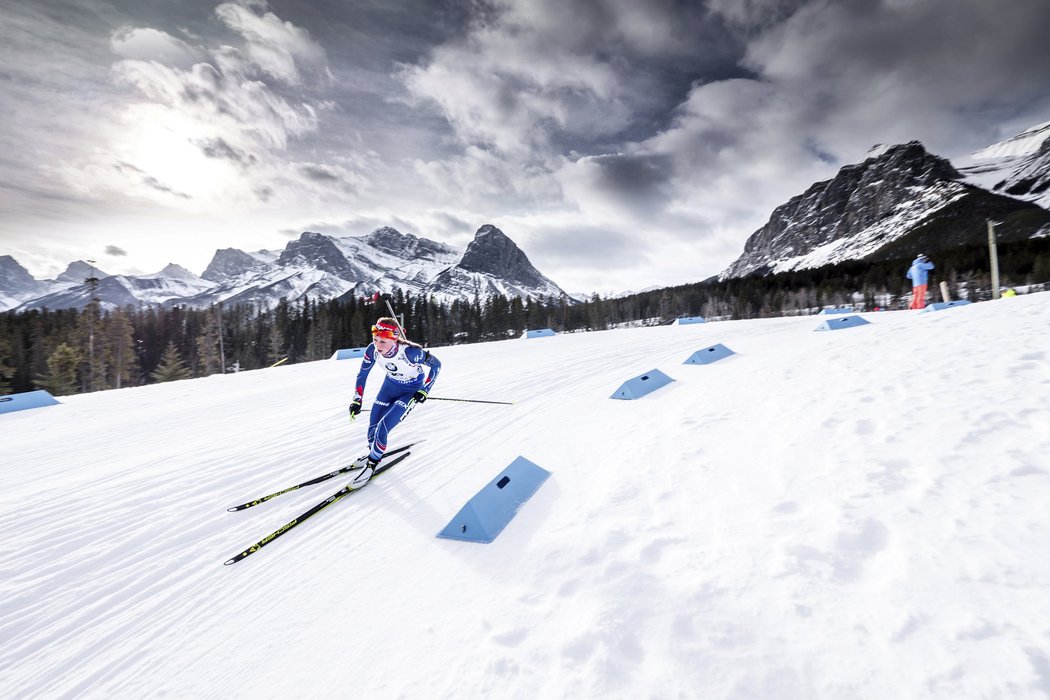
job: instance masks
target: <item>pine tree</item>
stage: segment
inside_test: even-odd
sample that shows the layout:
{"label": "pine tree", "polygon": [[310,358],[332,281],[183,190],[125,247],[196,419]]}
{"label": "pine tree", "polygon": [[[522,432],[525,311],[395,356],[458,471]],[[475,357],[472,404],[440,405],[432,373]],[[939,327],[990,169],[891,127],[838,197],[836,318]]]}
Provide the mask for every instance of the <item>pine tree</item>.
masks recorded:
{"label": "pine tree", "polygon": [[315,318],[308,333],[306,349],[306,361],[327,359],[332,353],[332,339],[327,315],[323,314],[319,307],[315,307]]}
{"label": "pine tree", "polygon": [[369,332],[370,325],[365,316],[363,310],[359,307],[353,314],[351,318],[350,337],[352,347],[363,347],[367,345],[370,337]]}
{"label": "pine tree", "polygon": [[204,323],[196,339],[198,376],[207,376],[221,372],[223,368],[220,359],[220,340],[218,324],[216,313],[210,311],[206,316]]}
{"label": "pine tree", "polygon": [[266,362],[271,365],[287,357],[287,351],[285,339],[283,334],[278,326],[275,318],[273,323],[269,326],[266,338]]}
{"label": "pine tree", "polygon": [[127,314],[122,310],[118,310],[106,317],[105,330],[105,343],[110,367],[111,387],[117,389],[127,386],[134,386],[140,383],[140,369],[135,350],[135,343],[133,326]]}
{"label": "pine tree", "polygon": [[81,362],[78,372],[82,390],[86,392],[101,390],[106,388],[107,358],[103,341],[101,308],[97,298],[92,298],[80,314],[75,332],[77,345],[82,349],[78,354]]}
{"label": "pine tree", "polygon": [[169,342],[162,355],[160,362],[154,371],[150,376],[157,382],[165,382],[190,378],[192,375],[189,369],[186,367],[173,342]]}
{"label": "pine tree", "polygon": [[78,386],[77,375],[77,368],[81,361],[81,357],[77,350],[66,343],[61,343],[47,358],[47,374],[34,380],[34,382],[54,395],[63,396],[77,393]]}
{"label": "pine tree", "polygon": [[12,344],[8,338],[0,336],[0,395],[11,393],[11,380],[13,379],[16,369],[9,364],[12,354]]}

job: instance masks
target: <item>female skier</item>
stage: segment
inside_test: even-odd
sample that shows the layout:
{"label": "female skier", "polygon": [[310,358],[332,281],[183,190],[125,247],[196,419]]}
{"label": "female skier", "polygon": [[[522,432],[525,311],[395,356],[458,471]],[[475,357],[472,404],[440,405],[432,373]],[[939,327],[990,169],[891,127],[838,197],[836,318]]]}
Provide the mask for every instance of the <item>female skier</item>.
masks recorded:
{"label": "female skier", "polygon": [[395,319],[382,316],[372,327],[373,342],[366,348],[357,378],[354,398],[349,407],[351,420],[355,419],[362,409],[364,387],[369,373],[377,361],[387,373],[371,411],[367,436],[370,448],[364,467],[354,478],[349,486],[356,489],[365,484],[373,476],[376,466],[386,450],[389,432],[402,421],[415,404],[424,402],[440,371],[441,362],[421,346],[402,337],[401,329]]}

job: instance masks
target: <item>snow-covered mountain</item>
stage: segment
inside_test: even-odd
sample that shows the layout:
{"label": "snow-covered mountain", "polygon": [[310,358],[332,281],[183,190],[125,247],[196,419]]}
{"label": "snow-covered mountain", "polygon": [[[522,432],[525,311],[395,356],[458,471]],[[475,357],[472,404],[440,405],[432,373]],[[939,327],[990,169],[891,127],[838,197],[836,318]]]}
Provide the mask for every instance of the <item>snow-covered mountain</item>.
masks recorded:
{"label": "snow-covered mountain", "polygon": [[93,295],[98,297],[102,306],[107,309],[158,305],[177,299],[198,294],[212,285],[179,266],[170,263],[161,272],[139,276],[112,275],[99,277],[94,290],[81,279],[79,285],[69,281],[52,283],[45,294],[32,298],[18,306],[17,310],[44,309],[82,308],[90,302]]}
{"label": "snow-covered mountain", "polygon": [[[105,276],[95,271],[100,280],[95,291],[105,308],[163,304],[184,304],[203,308],[215,303],[250,303],[262,308],[273,308],[279,300],[324,299],[392,292],[395,288],[418,295],[432,295],[441,302],[500,293],[510,297],[560,297],[566,293],[532,265],[523,251],[497,227],[487,224],[477,230],[474,240],[463,250],[384,226],[363,237],[337,237],[307,231],[280,251],[245,252],[237,249],[219,249],[200,278],[174,263],[155,274],[138,276]],[[0,308],[26,309],[84,307],[93,293],[84,282],[92,267],[78,262],[52,283],[37,282],[11,257],[0,258]]]}
{"label": "snow-covered mountain", "polygon": [[25,268],[9,255],[2,255],[0,259],[0,309],[9,308],[17,305],[23,300],[37,295],[46,288],[45,284],[35,279]]}
{"label": "snow-covered mountain", "polygon": [[862,163],[844,166],[833,179],[813,184],[807,191],[775,209],[767,223],[747,239],[743,254],[720,275],[721,279],[812,268],[850,260],[908,257],[919,251],[928,253],[981,240],[986,234],[985,219],[999,221],[998,236],[1003,241],[1024,239],[1050,230],[1050,212],[1034,204],[988,191],[965,181],[964,175],[945,159],[927,152],[921,143],[914,141],[907,144],[875,147]]}
{"label": "snow-covered mountain", "polygon": [[959,167],[968,181],[990,190],[1037,203],[1044,207],[1050,207],[1050,121],[1029,128],[1020,134],[971,154]]}

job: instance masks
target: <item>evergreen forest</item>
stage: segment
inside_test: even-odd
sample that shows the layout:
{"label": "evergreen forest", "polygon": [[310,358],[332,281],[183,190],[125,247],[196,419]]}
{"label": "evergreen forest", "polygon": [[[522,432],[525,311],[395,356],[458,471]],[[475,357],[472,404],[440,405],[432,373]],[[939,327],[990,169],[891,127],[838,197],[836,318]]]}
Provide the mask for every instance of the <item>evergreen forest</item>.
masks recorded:
{"label": "evergreen forest", "polygon": [[[911,286],[904,274],[911,260],[881,261],[854,261],[807,270],[719,281],[715,279],[606,299],[596,294],[582,302],[564,297],[529,300],[499,296],[457,300],[449,304],[397,291],[386,298],[348,298],[290,303],[282,300],[274,309],[260,309],[248,304],[197,309],[179,306],[103,311],[96,302],[82,309],[11,311],[0,313],[0,394],[46,389],[57,396],[267,367],[284,362],[291,363],[328,359],[337,349],[363,347],[370,341],[370,325],[392,305],[412,340],[431,347],[518,337],[526,329],[551,328],[559,332],[602,330],[614,327],[666,324],[681,316],[702,316],[711,321],[818,313],[822,308],[850,306],[858,311],[907,308]],[[928,289],[940,301],[939,282],[946,282],[953,299],[980,301],[992,298],[988,247],[973,244],[938,253]],[[1000,285],[1038,292],[1050,283],[1050,237],[998,244]]]}

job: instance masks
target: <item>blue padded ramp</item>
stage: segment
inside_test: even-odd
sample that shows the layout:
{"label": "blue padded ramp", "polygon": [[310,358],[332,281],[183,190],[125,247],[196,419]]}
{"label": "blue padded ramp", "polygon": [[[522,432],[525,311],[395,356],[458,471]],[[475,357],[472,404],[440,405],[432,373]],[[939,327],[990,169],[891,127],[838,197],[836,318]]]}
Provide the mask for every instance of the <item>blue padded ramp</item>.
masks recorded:
{"label": "blue padded ramp", "polygon": [[490,543],[498,536],[522,506],[538,489],[551,474],[520,455],[492,481],[472,497],[437,536],[443,538],[485,543]]}
{"label": "blue padded ramp", "polygon": [[702,317],[697,316],[693,317],[682,317],[678,318],[674,321],[674,325],[686,325],[693,324],[706,323],[706,320]]}
{"label": "blue padded ramp", "polygon": [[954,300],[956,301],[947,302],[933,303],[928,305],[924,308],[923,312],[937,311],[960,306],[969,305],[971,302],[967,300]]}
{"label": "blue padded ramp", "polygon": [[543,328],[545,329],[526,330],[521,337],[525,339],[554,336],[557,334],[551,328]]}
{"label": "blue padded ramp", "polygon": [[818,315],[846,314],[853,313],[854,309],[847,307],[842,307],[838,308],[826,308],[820,311]]}
{"label": "blue padded ramp", "polygon": [[656,368],[646,373],[625,381],[610,398],[629,400],[637,399],[674,381],[674,380]]}
{"label": "blue padded ramp", "polygon": [[859,316],[854,315],[852,316],[845,316],[837,318],[828,319],[815,329],[815,331],[826,331],[859,326],[871,323]]}
{"label": "blue padded ramp", "polygon": [[42,390],[27,392],[4,396],[0,396],[0,414],[41,407],[60,404],[49,392]]}
{"label": "blue padded ramp", "polygon": [[701,365],[708,364],[735,354],[733,351],[722,344],[717,344],[694,352],[690,357],[685,360],[683,364],[697,364]]}
{"label": "blue padded ramp", "polygon": [[359,348],[341,349],[336,351],[330,359],[339,360],[358,358],[363,357],[366,348],[363,347]]}

